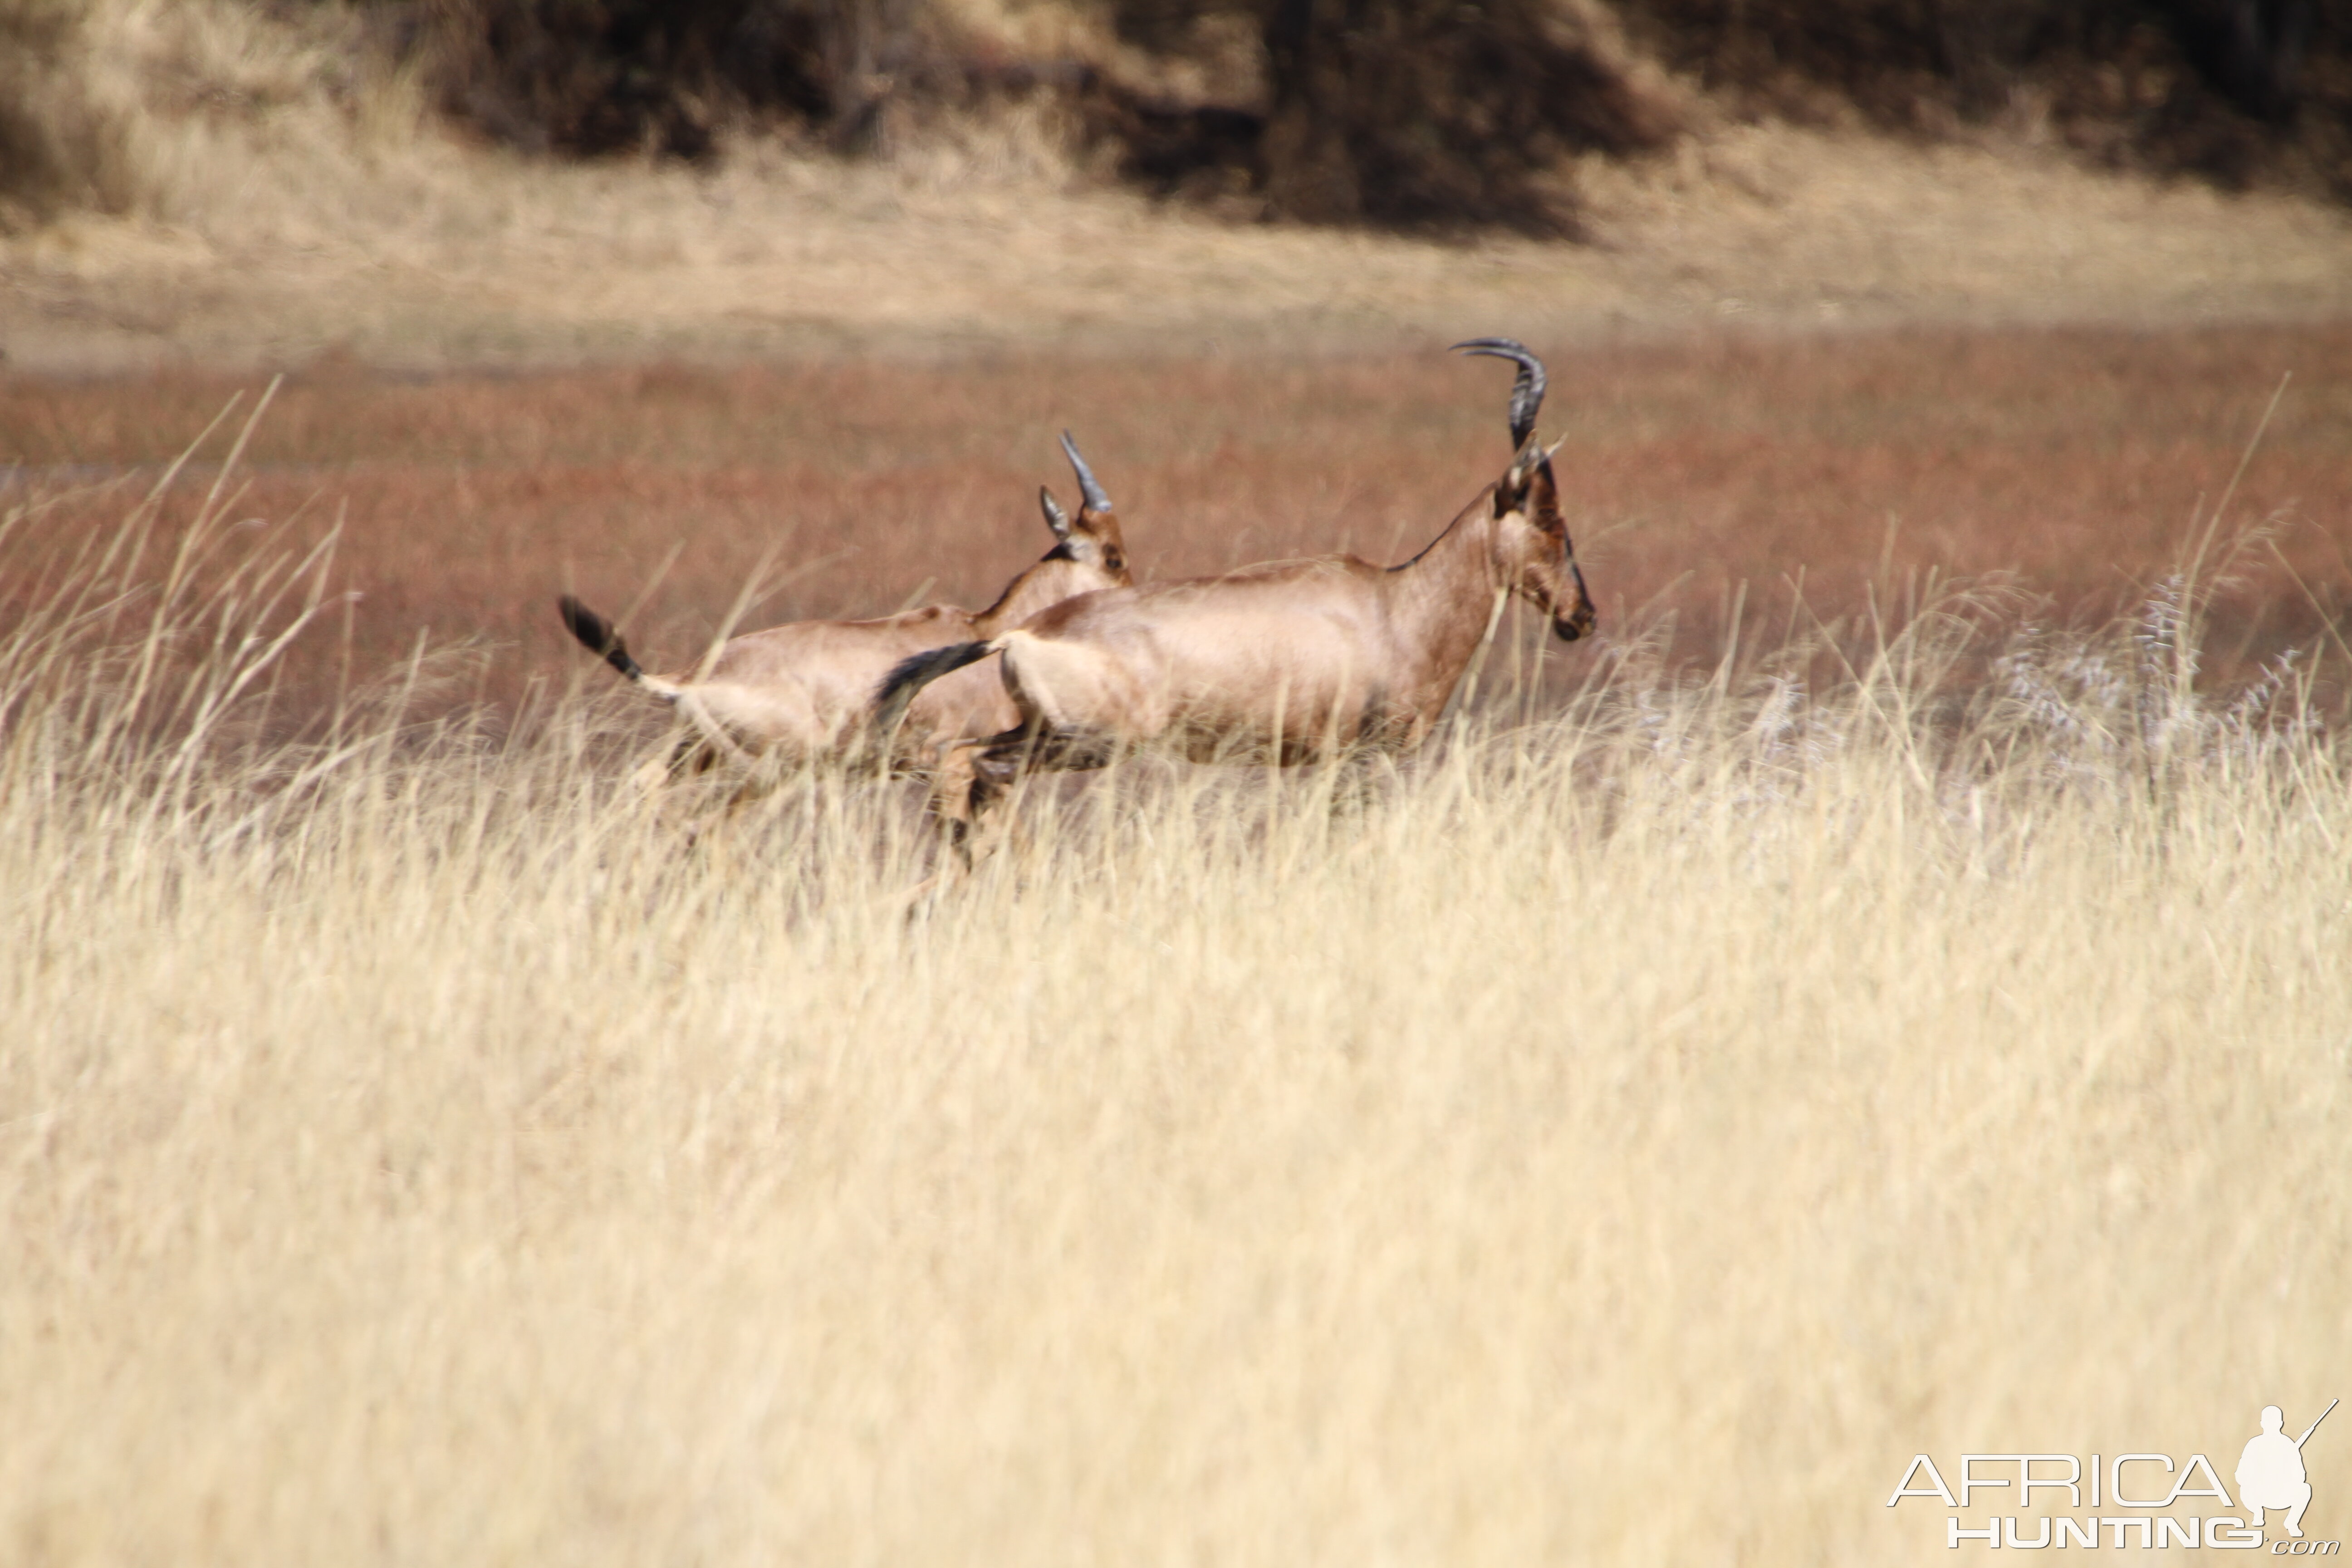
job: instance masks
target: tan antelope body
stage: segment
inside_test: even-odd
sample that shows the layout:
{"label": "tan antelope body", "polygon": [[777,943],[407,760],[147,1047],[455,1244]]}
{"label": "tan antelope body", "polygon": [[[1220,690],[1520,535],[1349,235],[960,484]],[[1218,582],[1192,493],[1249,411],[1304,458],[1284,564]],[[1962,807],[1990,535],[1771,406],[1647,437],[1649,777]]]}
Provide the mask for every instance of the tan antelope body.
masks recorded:
{"label": "tan antelope body", "polygon": [[935,806],[951,826],[969,826],[1024,770],[1098,768],[1125,750],[1145,746],[1198,762],[1307,763],[1360,750],[1409,751],[1425,739],[1486,635],[1503,593],[1516,594],[1544,609],[1561,640],[1576,641],[1596,620],[1568,537],[1549,459],[1529,438],[1545,384],[1540,362],[1508,340],[1479,340],[1458,348],[1515,360],[1520,367],[1511,410],[1516,461],[1412,561],[1385,569],[1349,554],[1264,564],[1216,576],[1098,592],[1061,602],[995,637],[917,655],[895,672],[881,697],[877,721],[886,727],[927,684],[994,654],[1020,722],[970,748],[969,760],[941,768]]}
{"label": "tan antelope body", "polygon": [[736,637],[692,677],[671,679],[650,675],[636,664],[608,622],[568,595],[559,602],[564,622],[581,642],[647,692],[675,706],[697,733],[672,756],[668,772],[706,767],[719,760],[886,760],[896,766],[927,772],[944,747],[958,740],[992,736],[1020,721],[1018,711],[992,670],[973,668],[921,692],[887,753],[876,757],[867,723],[878,687],[896,666],[928,650],[993,637],[1070,595],[1124,585],[1131,581],[1114,509],[1066,432],[1062,441],[1079,479],[1085,502],[1074,521],[1041,489],[1041,504],[1058,542],[1055,549],[1012,581],[993,605],[980,612],[940,605],[877,619],[794,623]]}

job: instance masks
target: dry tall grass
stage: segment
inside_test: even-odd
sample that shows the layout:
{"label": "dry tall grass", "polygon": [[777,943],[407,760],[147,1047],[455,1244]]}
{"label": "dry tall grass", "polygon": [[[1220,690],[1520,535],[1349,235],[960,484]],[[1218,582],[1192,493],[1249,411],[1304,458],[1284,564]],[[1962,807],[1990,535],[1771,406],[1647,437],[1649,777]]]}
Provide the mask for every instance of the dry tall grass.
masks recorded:
{"label": "dry tall grass", "polygon": [[[680,854],[615,787],[608,710],[572,701],[496,745],[455,722],[404,729],[394,691],[355,701],[315,745],[265,744],[246,717],[330,597],[319,567],[209,512],[184,557],[140,559],[147,511],[81,548],[28,504],[5,517],[10,571],[52,562],[37,609],[0,639],[0,1552],[16,1563],[1887,1562],[1939,1550],[1940,1520],[1880,1506],[1915,1450],[2222,1448],[2264,1400],[2313,1410],[2352,1373],[2341,1127],[2352,1095],[2352,754],[2314,721],[2299,669],[2230,698],[2197,689],[2195,576],[2102,635],[2040,634],[1968,597],[1931,597],[1890,627],[1880,656],[1822,687],[1793,682],[1802,649],[1679,680],[1622,639],[1589,661],[1579,694],[1518,722],[1508,689],[1358,814],[1333,816],[1322,780],[1136,770],[1028,805],[1029,843],[910,914],[924,839],[895,795],[815,780],[785,791],[713,853]],[[2313,1444],[2314,1534],[2341,1531],[2352,1444]]]}
{"label": "dry tall grass", "polygon": [[326,193],[362,195],[368,164],[417,134],[424,102],[412,79],[383,50],[369,47],[367,14],[345,4],[264,8],[228,0],[0,0],[0,229],[79,209],[184,219],[253,205],[257,167],[264,167],[315,204]]}

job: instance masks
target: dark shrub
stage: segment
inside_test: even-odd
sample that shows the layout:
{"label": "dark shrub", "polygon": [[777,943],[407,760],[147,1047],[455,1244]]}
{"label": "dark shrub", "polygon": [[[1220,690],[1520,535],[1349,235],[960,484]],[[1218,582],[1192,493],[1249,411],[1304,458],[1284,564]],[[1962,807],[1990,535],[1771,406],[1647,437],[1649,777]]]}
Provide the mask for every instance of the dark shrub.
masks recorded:
{"label": "dark shrub", "polygon": [[922,52],[919,0],[428,0],[421,43],[429,50],[444,99],[454,111],[500,141],[587,154],[643,148],[693,159],[709,154],[719,119],[743,110],[791,115],[852,146],[869,134],[886,87],[908,74]]}
{"label": "dark shrub", "polygon": [[1572,227],[1572,214],[1544,178],[1566,153],[1590,149],[1622,153],[1657,144],[1672,132],[1669,115],[1630,86],[1622,65],[1570,8],[1552,0],[1272,0],[1264,16],[1272,95],[1263,152],[1266,196],[1278,213],[1318,222],[1370,221],[1408,226],[1500,224],[1536,231]]}
{"label": "dark shrub", "polygon": [[1756,110],[1803,113],[1819,110],[1824,91],[1881,126],[1929,131],[2038,99],[2071,143],[2109,163],[2203,174],[2233,184],[2269,174],[2352,196],[2352,9],[2323,0],[1621,0],[1637,36],[1671,65],[1696,76],[1706,88]]}

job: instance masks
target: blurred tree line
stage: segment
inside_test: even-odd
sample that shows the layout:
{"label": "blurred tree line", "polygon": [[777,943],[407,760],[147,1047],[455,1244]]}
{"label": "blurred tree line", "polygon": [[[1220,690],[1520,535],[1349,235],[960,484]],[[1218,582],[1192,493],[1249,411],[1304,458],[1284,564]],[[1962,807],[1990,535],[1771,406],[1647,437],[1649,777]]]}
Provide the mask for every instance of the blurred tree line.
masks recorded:
{"label": "blurred tree line", "polygon": [[1573,227],[1573,203],[1555,181],[1564,153],[1630,153],[1671,141],[1685,116],[1686,82],[1737,113],[1851,120],[1928,136],[2004,115],[2033,118],[2084,153],[2116,164],[2194,174],[2230,184],[2275,178],[2352,198],[2352,7],[2327,0],[1058,0],[1115,42],[1114,58],[1028,58],[940,0],[370,0],[404,48],[425,59],[444,109],[501,142],[581,154],[646,149],[692,160],[712,155],[721,126],[735,116],[786,117],[846,153],[874,148],[897,116],[1052,93],[1128,176],[1162,192],[1237,195],[1270,216],[1408,226],[1498,224],[1552,232]]}
{"label": "blurred tree line", "polygon": [[2232,185],[2292,169],[2343,200],[2352,195],[2352,18],[2336,0],[1629,0],[1645,42],[1674,68],[1750,107],[1799,112],[1826,98],[1884,127],[1927,132],[2021,110],[2042,116],[2069,142],[2114,163],[2204,175]]}

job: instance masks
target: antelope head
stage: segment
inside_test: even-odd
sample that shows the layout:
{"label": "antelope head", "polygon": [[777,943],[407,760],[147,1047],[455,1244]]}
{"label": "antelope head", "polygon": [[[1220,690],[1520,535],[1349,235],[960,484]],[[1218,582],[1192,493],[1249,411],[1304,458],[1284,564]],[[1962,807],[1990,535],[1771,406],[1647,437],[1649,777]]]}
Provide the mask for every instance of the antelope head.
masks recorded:
{"label": "antelope head", "polygon": [[973,634],[982,640],[1001,634],[1063,599],[1097,591],[1128,586],[1131,582],[1119,524],[1111,502],[1066,431],[1061,441],[1076,474],[1083,499],[1076,518],[1072,518],[1045,487],[1038,493],[1045,519],[1057,540],[1057,545],[1013,581],[994,605],[973,618]]}
{"label": "antelope head", "polygon": [[1562,518],[1549,449],[1538,448],[1531,440],[1493,490],[1494,528],[1492,553],[1504,586],[1543,610],[1550,618],[1556,637],[1571,643],[1593,629],[1598,620]]}
{"label": "antelope head", "polygon": [[1068,432],[1063,432],[1060,441],[1079,482],[1083,501],[1076,517],[1072,520],[1045,487],[1040,489],[1040,501],[1047,524],[1060,542],[1046,559],[1066,561],[1099,574],[1102,580],[1094,586],[1106,588],[1128,585],[1131,580],[1125,555],[1120,527],[1113,504],[1079,452]]}
{"label": "antelope head", "polygon": [[1492,489],[1492,559],[1498,571],[1500,585],[1541,608],[1550,618],[1556,637],[1573,643],[1596,626],[1597,616],[1569,537],[1550,459],[1558,443],[1547,449],[1535,443],[1534,427],[1547,385],[1542,363],[1521,344],[1507,339],[1478,339],[1454,346],[1460,352],[1511,360],[1518,366],[1509,413],[1511,435],[1517,450],[1512,467]]}

